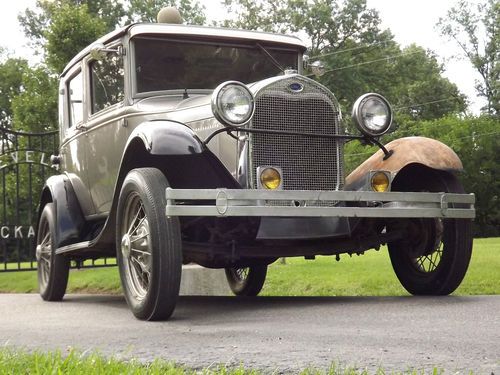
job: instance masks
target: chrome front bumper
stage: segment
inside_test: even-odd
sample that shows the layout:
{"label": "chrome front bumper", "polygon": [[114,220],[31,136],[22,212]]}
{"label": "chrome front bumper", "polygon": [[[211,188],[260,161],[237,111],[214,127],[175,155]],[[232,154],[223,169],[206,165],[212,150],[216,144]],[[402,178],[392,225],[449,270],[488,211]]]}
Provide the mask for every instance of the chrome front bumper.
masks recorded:
{"label": "chrome front bumper", "polygon": [[[436,193],[418,192],[390,192],[382,193],[362,191],[284,191],[229,189],[178,189],[166,188],[166,195],[167,202],[166,211],[166,216],[208,216],[223,217],[246,216],[275,217],[356,217],[379,218],[461,218],[466,219],[475,217],[475,194]],[[339,204],[333,207],[311,206],[312,201],[316,203],[337,201]],[[266,205],[266,201],[273,201],[273,205]],[[215,204],[206,204],[210,200]]]}

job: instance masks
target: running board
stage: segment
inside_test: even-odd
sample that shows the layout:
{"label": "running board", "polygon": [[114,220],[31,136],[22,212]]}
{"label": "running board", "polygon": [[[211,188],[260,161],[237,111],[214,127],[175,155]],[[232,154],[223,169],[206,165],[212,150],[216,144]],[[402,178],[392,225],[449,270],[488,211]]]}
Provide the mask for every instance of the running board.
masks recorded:
{"label": "running board", "polygon": [[77,252],[81,250],[88,249],[91,243],[90,241],[83,241],[85,242],[81,242],[73,244],[72,244],[62,247],[56,249],[55,253],[59,255],[60,254],[65,254]]}

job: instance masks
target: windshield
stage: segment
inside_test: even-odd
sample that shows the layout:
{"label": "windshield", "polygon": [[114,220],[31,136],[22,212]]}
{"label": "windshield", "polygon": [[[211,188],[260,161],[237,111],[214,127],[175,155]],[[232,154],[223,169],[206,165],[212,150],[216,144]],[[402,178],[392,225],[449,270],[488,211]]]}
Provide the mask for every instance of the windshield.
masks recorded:
{"label": "windshield", "polygon": [[[281,74],[280,70],[258,45],[232,45],[226,44],[145,38],[136,38],[134,41],[135,59],[136,85],[138,93],[156,91],[180,89],[213,89],[226,80],[234,80],[246,83],[254,82]],[[274,47],[264,46],[284,69],[297,69],[298,59],[298,50],[280,49]]]}

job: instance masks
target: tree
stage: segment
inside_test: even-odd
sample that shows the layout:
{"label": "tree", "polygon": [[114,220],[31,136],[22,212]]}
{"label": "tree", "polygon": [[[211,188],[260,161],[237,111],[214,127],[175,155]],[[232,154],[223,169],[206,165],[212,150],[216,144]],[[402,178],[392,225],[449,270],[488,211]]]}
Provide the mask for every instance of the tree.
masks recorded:
{"label": "tree", "polygon": [[108,0],[37,0],[36,9],[26,9],[24,13],[19,16],[19,21],[34,48],[40,53],[44,52],[46,64],[59,73],[65,65],[78,51],[104,34],[128,22],[156,22],[156,14],[164,5],[176,6],[180,11],[186,23],[197,24],[205,24],[204,7],[195,0],[172,0],[168,1],[156,0],[143,1],[133,0],[126,2],[112,2]]}
{"label": "tree", "polygon": [[370,42],[377,40],[380,33],[379,27],[380,21],[378,14],[375,10],[367,8],[366,0],[346,0],[342,1],[330,0],[262,0],[258,1],[246,0],[225,0],[225,4],[229,9],[229,13],[236,16],[234,20],[230,19],[223,22],[224,26],[275,32],[306,34],[309,39],[310,49],[309,54],[315,55],[336,50],[342,48],[351,40]]}
{"label": "tree", "polygon": [[376,74],[366,74],[371,68],[358,63],[388,56],[383,53],[396,45],[390,32],[379,30],[380,19],[377,12],[367,7],[366,0],[346,0],[342,1],[328,0],[262,0],[258,1],[242,0],[224,0],[233,18],[222,22],[224,26],[275,32],[298,34],[306,37],[306,42],[309,46],[307,53],[311,56],[311,60],[322,59],[328,73],[318,79],[335,93],[344,110],[350,106],[363,91],[361,88],[369,85],[368,75],[373,79]]}
{"label": "tree", "polygon": [[478,95],[487,99],[487,105],[484,109],[488,114],[500,116],[500,0],[487,0],[478,4],[474,7],[465,0],[461,0],[456,6],[449,10],[447,18],[441,19],[438,24],[442,35],[454,40],[459,46],[466,57],[482,78],[476,82],[476,88]]}
{"label": "tree", "polygon": [[13,126],[15,130],[19,130],[27,132],[44,132],[57,129],[57,93],[58,81],[56,77],[48,72],[46,68],[42,67],[26,69],[22,78],[23,90],[12,98]]}
{"label": "tree", "polygon": [[426,120],[437,119],[449,114],[464,113],[467,107],[466,97],[458,90],[457,86],[441,75],[445,69],[438,63],[434,53],[413,44],[404,49],[401,56],[393,61],[384,79],[390,82],[390,76],[394,77],[389,86],[388,91],[398,115],[404,115],[416,120]]}
{"label": "tree", "polygon": [[105,31],[107,32],[112,30],[123,21],[126,14],[123,4],[121,2],[105,0],[55,0],[51,1],[41,0],[37,0],[35,9],[26,9],[25,12],[18,17],[20,23],[24,30],[25,34],[30,40],[33,46],[41,52],[46,41],[46,34],[50,26],[55,13],[62,7],[67,6],[77,7],[85,5],[89,14],[94,17],[100,19],[105,25]]}
{"label": "tree", "polygon": [[102,19],[93,17],[89,12],[86,4],[76,6],[65,4],[53,11],[50,25],[43,34],[46,40],[45,48],[47,65],[56,73],[61,73],[66,65],[77,53],[100,37],[105,34],[107,25]]}
{"label": "tree", "polygon": [[31,68],[26,60],[17,58],[8,58],[0,64],[0,126],[14,130],[30,132],[42,132],[50,130],[55,130],[57,127],[57,78],[49,73],[47,69],[42,66]]}
{"label": "tree", "polygon": [[150,0],[146,1],[142,0],[129,0],[130,5],[127,10],[129,22],[156,22],[157,13],[165,6],[172,6],[177,8],[181,14],[185,24],[202,25],[206,23],[206,18],[204,14],[205,7],[196,0]]}
{"label": "tree", "polygon": [[451,147],[458,155],[462,161],[464,168],[464,173],[459,176],[466,191],[476,194],[476,217],[474,222],[475,236],[500,236],[500,178],[500,163],[498,163],[498,155],[500,151],[500,144],[498,120],[489,116],[459,119],[454,117],[448,117],[431,122],[420,123],[421,132],[429,137],[439,139]]}
{"label": "tree", "polygon": [[344,112],[348,112],[357,98],[364,92],[378,92],[386,97],[404,118],[417,119],[434,119],[450,113],[464,112],[466,108],[465,98],[454,84],[442,76],[443,70],[433,53],[415,45],[403,49],[395,42],[391,31],[380,29],[380,19],[376,11],[368,8],[365,0],[324,1],[316,0],[263,0],[259,1],[239,0],[225,0],[226,4],[235,15],[234,19],[222,22],[226,26],[300,34],[305,35],[312,60],[321,58],[326,68],[326,74],[317,79],[333,91],[339,101]]}
{"label": "tree", "polygon": [[179,9],[186,23],[191,24],[203,24],[207,21],[204,15],[204,8],[197,0],[150,0],[146,1],[140,0],[130,0],[125,2],[104,0],[37,0],[35,9],[27,9],[18,18],[20,23],[24,30],[25,34],[30,40],[31,44],[41,53],[46,42],[46,35],[56,14],[64,7],[68,6],[76,9],[81,6],[85,6],[89,15],[93,18],[100,20],[105,24],[104,33],[131,22],[156,22],[156,14],[163,6],[174,6]]}
{"label": "tree", "polygon": [[319,80],[335,92],[344,109],[348,110],[352,104],[361,93],[368,92],[378,92],[386,97],[400,116],[421,120],[439,118],[447,114],[464,112],[466,108],[466,103],[464,95],[460,93],[457,86],[441,75],[443,68],[437,61],[432,53],[427,51],[420,47],[413,45],[401,50],[388,33],[387,42],[369,45],[362,43],[354,44],[342,54],[342,50],[322,58],[326,63],[328,69],[326,74]]}
{"label": "tree", "polygon": [[12,101],[23,89],[23,75],[26,69],[28,69],[28,64],[26,60],[18,58],[6,58],[4,61],[4,57],[0,55],[2,61],[0,63],[0,126],[9,128],[12,127],[12,118],[13,114],[12,107]]}

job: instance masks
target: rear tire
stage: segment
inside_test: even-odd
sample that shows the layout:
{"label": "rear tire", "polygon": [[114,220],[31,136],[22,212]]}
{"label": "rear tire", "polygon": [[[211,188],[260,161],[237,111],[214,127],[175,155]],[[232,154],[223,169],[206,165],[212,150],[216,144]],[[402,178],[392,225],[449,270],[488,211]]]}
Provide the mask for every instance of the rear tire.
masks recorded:
{"label": "rear tire", "polygon": [[179,293],[182,264],[182,246],[179,222],[177,217],[166,217],[165,212],[166,203],[165,190],[169,185],[164,175],[156,168],[141,168],[130,171],[124,181],[118,200],[116,232],[117,259],[123,291],[128,304],[136,318],[143,320],[167,320],[171,315],[175,308]]}
{"label": "rear tire", "polygon": [[261,291],[265,281],[267,273],[267,264],[243,268],[226,268],[225,271],[227,280],[230,288],[236,296],[257,296]]}
{"label": "rear tire", "polygon": [[55,254],[55,231],[56,217],[54,203],[46,203],[39,220],[36,244],[37,271],[38,275],[39,292],[43,300],[50,301],[58,301],[62,300],[65,294],[67,286],[70,263],[69,259],[62,255]]}
{"label": "rear tire", "polygon": [[[409,234],[404,240],[388,244],[390,259],[396,275],[403,286],[408,292],[414,295],[446,295],[455,291],[462,281],[468,268],[472,251],[472,224],[470,219],[407,219],[406,223]],[[464,193],[463,187],[456,180],[439,178],[426,179],[431,182],[426,186],[420,186],[419,191],[437,191]]]}

